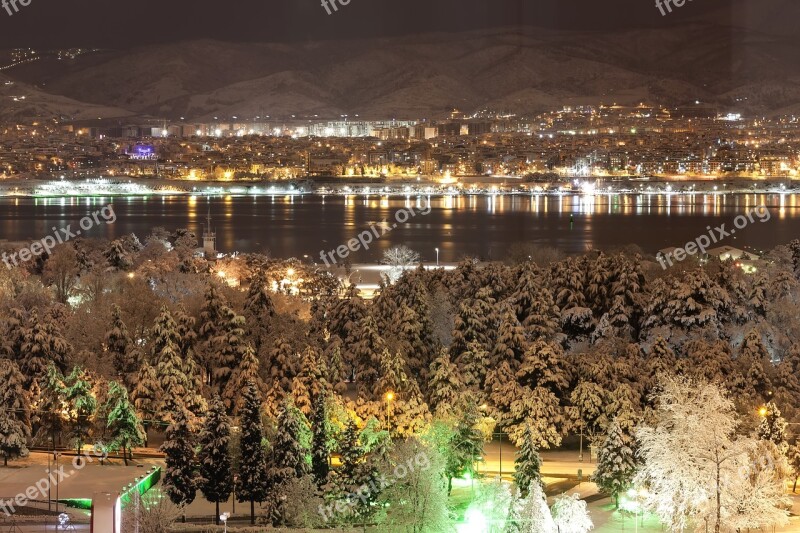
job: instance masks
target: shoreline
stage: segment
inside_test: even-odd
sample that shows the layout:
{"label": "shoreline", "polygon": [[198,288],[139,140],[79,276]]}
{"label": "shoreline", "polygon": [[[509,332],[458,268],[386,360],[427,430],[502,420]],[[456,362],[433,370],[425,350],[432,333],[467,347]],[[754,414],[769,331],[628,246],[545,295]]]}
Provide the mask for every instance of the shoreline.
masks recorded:
{"label": "shoreline", "polygon": [[592,180],[588,178],[571,178],[570,182],[525,183],[513,178],[491,181],[483,180],[465,184],[406,181],[383,182],[327,181],[301,180],[281,183],[271,182],[223,182],[213,181],[193,182],[147,178],[122,178],[109,177],[72,180],[52,180],[32,179],[0,181],[0,198],[53,198],[194,196],[270,197],[275,196],[374,196],[386,197],[529,196],[561,197],[570,196],[664,195],[669,196],[771,194],[791,195],[800,193],[800,184],[788,179],[752,180],[734,179],[725,181],[656,179],[652,180],[630,179],[623,181]]}

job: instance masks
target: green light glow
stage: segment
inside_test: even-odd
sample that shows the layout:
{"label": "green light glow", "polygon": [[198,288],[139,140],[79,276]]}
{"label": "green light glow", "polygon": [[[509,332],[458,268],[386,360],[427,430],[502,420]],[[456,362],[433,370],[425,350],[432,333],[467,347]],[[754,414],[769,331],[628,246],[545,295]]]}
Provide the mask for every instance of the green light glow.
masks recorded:
{"label": "green light glow", "polygon": [[[130,501],[134,493],[138,493],[139,495],[143,495],[156,485],[160,479],[161,475],[161,468],[157,467],[141,479],[134,485],[121,491],[120,497],[123,507]],[[92,498],[76,498],[72,499],[62,499],[57,501],[71,508],[85,510],[91,510],[92,506]]]}

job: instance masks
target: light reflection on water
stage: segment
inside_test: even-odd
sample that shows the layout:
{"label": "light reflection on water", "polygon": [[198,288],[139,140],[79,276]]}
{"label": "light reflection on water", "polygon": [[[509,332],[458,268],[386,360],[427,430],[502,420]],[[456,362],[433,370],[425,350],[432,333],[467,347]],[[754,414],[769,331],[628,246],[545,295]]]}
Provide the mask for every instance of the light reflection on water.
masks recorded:
{"label": "light reflection on water", "polygon": [[333,249],[376,223],[392,219],[399,209],[424,209],[430,201],[431,214],[416,216],[373,244],[372,250],[356,252],[351,258],[353,262],[377,260],[385,248],[403,243],[420,252],[424,260],[435,260],[435,248],[441,248],[441,261],[456,261],[466,255],[500,259],[510,245],[520,242],[556,247],[568,253],[636,244],[649,253],[668,246],[680,246],[704,233],[706,226],[732,222],[736,216],[761,205],[769,206],[772,219],[764,224],[757,220],[724,244],[767,249],[800,237],[800,212],[797,194],[660,194],[636,193],[617,195],[576,195],[540,196],[533,195],[439,196],[332,195],[322,196],[191,196],[136,197],[0,198],[0,240],[17,241],[39,239],[51,232],[51,227],[77,223],[80,218],[112,202],[118,218],[114,225],[94,227],[87,235],[112,239],[133,232],[143,239],[153,227],[161,226],[169,230],[186,227],[201,234],[209,208],[221,251],[269,252],[274,256],[319,257],[319,251]]}

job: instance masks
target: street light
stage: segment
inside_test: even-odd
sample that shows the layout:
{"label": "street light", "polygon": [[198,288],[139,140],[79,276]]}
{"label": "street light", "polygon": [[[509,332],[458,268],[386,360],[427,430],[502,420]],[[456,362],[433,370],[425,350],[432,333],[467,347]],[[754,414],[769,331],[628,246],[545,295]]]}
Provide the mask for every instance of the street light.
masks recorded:
{"label": "street light", "polygon": [[438,247],[436,249],[435,247],[436,255],[436,260],[437,268],[439,265],[439,251],[440,251]]}
{"label": "street light", "polygon": [[390,405],[394,398],[394,393],[390,391],[386,395],[386,423],[387,431],[391,433],[390,422]]}
{"label": "street light", "polygon": [[230,518],[230,513],[228,512],[224,513],[219,516],[221,522],[222,521],[224,525],[224,532],[227,532],[227,523],[229,516]]}

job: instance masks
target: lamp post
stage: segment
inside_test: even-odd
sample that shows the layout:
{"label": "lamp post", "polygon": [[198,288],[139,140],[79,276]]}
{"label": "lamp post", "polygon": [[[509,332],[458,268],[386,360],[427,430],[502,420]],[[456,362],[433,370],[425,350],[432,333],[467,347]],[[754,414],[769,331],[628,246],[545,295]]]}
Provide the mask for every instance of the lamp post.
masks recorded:
{"label": "lamp post", "polygon": [[224,532],[227,532],[227,523],[229,516],[230,518],[230,513],[226,512],[222,514],[221,513],[220,517],[220,521],[222,521],[224,525]]}
{"label": "lamp post", "polygon": [[440,251],[438,247],[436,249],[435,247],[436,255],[436,260],[437,268],[439,265],[439,251]]}
{"label": "lamp post", "polygon": [[386,395],[386,424],[387,430],[391,435],[390,416],[391,416],[390,411],[390,405],[394,398],[394,393],[390,391]]}

